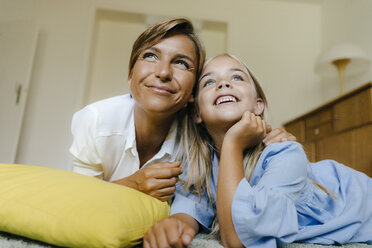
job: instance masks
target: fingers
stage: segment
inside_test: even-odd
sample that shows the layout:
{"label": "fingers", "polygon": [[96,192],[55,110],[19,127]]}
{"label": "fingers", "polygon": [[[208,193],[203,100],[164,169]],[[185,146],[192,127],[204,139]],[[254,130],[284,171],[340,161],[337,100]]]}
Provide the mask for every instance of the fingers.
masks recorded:
{"label": "fingers", "polygon": [[150,246],[147,240],[144,240],[143,243],[143,248],[150,248]]}
{"label": "fingers", "polygon": [[149,165],[146,167],[153,168],[171,168],[180,167],[181,163],[180,161],[173,162],[167,161],[163,162]]}
{"label": "fingers", "polygon": [[269,132],[263,141],[265,145],[266,146],[271,144],[274,143],[289,141],[296,141],[296,137],[291,134],[287,132],[282,128],[275,128],[277,129],[273,129],[270,133]]}
{"label": "fingers", "polygon": [[158,189],[150,193],[152,194],[149,194],[157,198],[162,201],[166,201],[169,200],[174,197],[174,193],[176,189],[176,186],[170,186],[172,187],[162,188]]}
{"label": "fingers", "polygon": [[267,126],[266,121],[262,120],[262,123],[264,132],[264,136],[263,136],[264,138],[267,134],[268,130],[267,131]]}
{"label": "fingers", "polygon": [[262,118],[259,116],[255,116],[256,121],[257,125],[257,132],[261,133],[263,136],[263,138],[266,134],[266,127],[264,119],[263,121]]}
{"label": "fingers", "polygon": [[175,184],[177,183],[178,179],[179,178],[174,177],[170,179],[158,179],[152,178],[154,179],[149,179],[141,185],[140,190],[141,191],[146,193],[160,200],[165,201],[171,199],[174,195],[176,188]]}
{"label": "fingers", "polygon": [[181,239],[181,235],[183,230],[182,223],[181,221],[170,218],[168,218],[156,223],[155,222],[154,226],[149,229],[145,235],[143,241],[143,248],[172,247],[181,248],[183,247]]}
{"label": "fingers", "polygon": [[181,174],[182,174],[183,171],[182,168],[177,167],[175,168],[169,168],[163,167],[165,168],[159,168],[155,170],[157,170],[155,174],[154,175],[155,178],[160,179],[165,179],[169,178],[176,177]]}
{"label": "fingers", "polygon": [[151,177],[160,179],[176,177],[182,173],[182,168],[180,167],[181,161],[176,161],[178,162],[163,162],[155,164],[150,165],[142,169],[146,170],[145,174],[146,173],[147,173],[146,177],[150,178]]}
{"label": "fingers", "polygon": [[154,233],[154,226],[150,228],[149,228],[143,239],[143,247],[146,248],[157,248],[157,238]]}
{"label": "fingers", "polygon": [[155,164],[147,166],[138,171],[134,174],[135,176],[136,189],[154,197],[162,201],[166,201],[172,198],[176,189],[175,186],[178,180],[178,176],[182,173],[182,168],[180,168],[180,162],[163,162],[161,163]]}
{"label": "fingers", "polygon": [[267,131],[266,129],[267,133],[268,133],[272,131],[272,126],[268,124],[267,125]]}
{"label": "fingers", "polygon": [[184,227],[183,228],[183,232],[181,237],[182,243],[185,246],[189,246],[191,243],[195,235],[196,234],[194,229],[188,226],[183,223]]}
{"label": "fingers", "polygon": [[138,174],[141,174],[141,179],[142,177],[143,181],[149,180],[160,179],[159,183],[160,182],[164,182],[160,185],[163,187],[167,187],[176,183],[178,179],[178,177],[182,172],[182,168],[177,167],[175,168],[171,168],[163,167],[165,168],[159,167],[161,168],[155,167],[145,167],[138,172]]}
{"label": "fingers", "polygon": [[244,118],[249,118],[252,125],[255,129],[257,133],[258,134],[262,133],[265,137],[266,135],[266,123],[261,117],[247,111],[243,114],[246,114],[246,117]]}
{"label": "fingers", "polygon": [[180,221],[176,220],[172,220],[172,223],[176,223],[170,225],[167,223],[168,226],[167,227],[165,231],[166,231],[167,237],[167,243],[171,246],[169,247],[181,248],[183,247],[181,237],[183,227],[183,223]]}

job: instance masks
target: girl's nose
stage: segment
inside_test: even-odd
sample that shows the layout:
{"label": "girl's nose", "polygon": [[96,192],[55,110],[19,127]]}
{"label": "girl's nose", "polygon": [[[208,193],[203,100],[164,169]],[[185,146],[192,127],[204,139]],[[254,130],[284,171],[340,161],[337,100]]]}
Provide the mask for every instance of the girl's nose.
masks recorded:
{"label": "girl's nose", "polygon": [[156,77],[157,77],[163,82],[171,81],[172,79],[172,71],[171,64],[165,61],[161,61],[157,64],[156,68],[156,72],[155,70]]}
{"label": "girl's nose", "polygon": [[231,83],[229,81],[223,80],[221,81],[220,82],[217,86],[219,90],[220,89],[221,89],[225,87],[226,88],[231,88]]}

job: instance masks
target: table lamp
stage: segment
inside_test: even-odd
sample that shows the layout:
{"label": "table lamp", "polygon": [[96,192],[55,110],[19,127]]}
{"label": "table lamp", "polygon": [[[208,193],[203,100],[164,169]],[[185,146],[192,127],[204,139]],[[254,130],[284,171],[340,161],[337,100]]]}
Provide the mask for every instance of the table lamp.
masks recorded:
{"label": "table lamp", "polygon": [[337,69],[339,74],[341,95],[344,94],[344,74],[353,75],[368,70],[370,62],[370,60],[362,50],[361,48],[354,44],[346,44],[339,44],[324,52],[318,59],[315,66],[315,70],[318,74],[331,77],[335,75],[335,69]]}

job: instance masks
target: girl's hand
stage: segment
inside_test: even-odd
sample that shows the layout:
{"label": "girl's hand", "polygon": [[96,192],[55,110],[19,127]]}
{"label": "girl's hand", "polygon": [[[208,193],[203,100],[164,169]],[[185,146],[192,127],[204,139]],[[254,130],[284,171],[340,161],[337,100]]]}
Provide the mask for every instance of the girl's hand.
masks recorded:
{"label": "girl's hand", "polygon": [[145,167],[139,170],[132,175],[113,182],[114,183],[119,184],[130,187],[145,193],[154,197],[162,201],[166,201],[171,199],[174,195],[176,188],[175,184],[176,184],[178,180],[178,175],[182,174],[182,168],[180,168],[180,162],[161,162],[163,163],[153,164]]}
{"label": "girl's hand", "polygon": [[266,125],[266,121],[262,120],[260,116],[256,116],[256,115],[248,111],[243,113],[241,120],[234,124],[227,132],[224,138],[224,143],[228,142],[236,147],[237,149],[244,150],[247,148],[252,147],[256,145],[261,142],[266,135],[267,128]]}
{"label": "girl's hand", "polygon": [[296,137],[282,128],[278,128],[274,129],[271,131],[271,126],[268,125],[268,133],[264,139],[263,142],[265,146],[267,146],[273,143],[283,142],[288,141],[296,141]]}
{"label": "girl's hand", "polygon": [[148,230],[143,239],[143,248],[173,247],[179,248],[186,247],[190,245],[196,233],[196,230],[185,222],[177,218],[173,217],[169,217],[157,223]]}

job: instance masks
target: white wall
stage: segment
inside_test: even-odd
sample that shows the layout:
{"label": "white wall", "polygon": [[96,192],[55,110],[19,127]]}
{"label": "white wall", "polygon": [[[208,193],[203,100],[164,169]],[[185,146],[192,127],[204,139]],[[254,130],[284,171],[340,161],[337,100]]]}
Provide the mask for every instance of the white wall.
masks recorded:
{"label": "white wall", "polygon": [[[322,7],[322,50],[325,51],[333,46],[343,42],[354,43],[361,47],[372,61],[372,0],[326,0]],[[322,100],[324,101],[338,96],[340,92],[339,87],[339,80],[336,73],[335,78],[329,79],[325,78],[321,78],[322,82]],[[355,76],[345,76],[345,91],[348,91],[357,87],[369,81],[372,81],[372,65],[371,63],[369,70]],[[347,74],[347,66],[345,72]]]}
{"label": "white wall", "polygon": [[92,40],[92,53],[85,98],[84,103],[87,104],[116,95],[120,95],[129,92],[129,87],[127,83],[128,63],[131,51],[132,43],[146,27],[143,19],[140,15],[130,14],[123,15],[122,12],[104,11],[97,11],[95,21],[95,25],[94,36]]}
{"label": "white wall", "polygon": [[247,64],[251,66],[261,80],[269,101],[271,117],[270,122],[275,127],[279,127],[284,122],[317,105],[321,99],[319,93],[319,80],[313,71],[313,66],[321,48],[321,0],[301,0],[297,1],[279,0],[234,0],[230,1],[214,0],[212,6],[210,1],[169,1],[162,1],[162,8],[157,8],[146,0],[133,1],[111,0],[97,0],[97,7],[120,10],[127,12],[139,12],[154,15],[168,15],[172,13],[176,16],[185,16],[189,18],[222,22],[227,23],[227,51],[243,59]]}
{"label": "white wall", "polygon": [[62,1],[46,0],[1,0],[0,5],[0,20],[16,20],[20,19],[35,20],[39,24],[40,30],[32,75],[22,131],[19,144],[18,155],[16,161],[20,163],[39,165],[60,168],[68,168],[71,162],[68,149],[71,142],[70,125],[72,114],[79,107],[84,86],[89,52],[90,36],[90,29],[93,24],[92,20],[93,6],[92,2],[87,0],[66,0]]}
{"label": "white wall", "polygon": [[[333,1],[301,0],[297,1],[281,0],[215,0],[211,6],[211,1],[201,0],[164,0],[155,4],[149,0],[7,0],[0,0],[0,20],[19,19],[33,19],[39,22],[41,30],[39,40],[23,130],[20,142],[19,156],[17,162],[61,168],[68,168],[70,161],[68,150],[71,142],[70,125],[72,114],[83,106],[85,101],[87,81],[89,77],[90,60],[94,57],[92,40],[96,9],[105,9],[136,13],[167,16],[171,13],[175,16],[182,16],[197,19],[227,23],[227,51],[239,56],[251,66],[262,82],[269,99],[271,114],[271,122],[274,127],[320,104],[323,99],[321,81],[313,71],[314,63],[322,48],[326,43],[331,42],[329,37],[323,43],[322,34],[324,37],[327,29],[332,29],[332,19],[322,18],[325,12],[330,12],[338,0]],[[362,29],[367,32],[367,23]],[[371,42],[371,37],[367,37],[367,42]],[[368,0],[360,2],[365,5]]]}
{"label": "white wall", "polygon": [[[129,87],[127,83],[128,67],[128,63],[132,48],[133,41],[149,26],[163,19],[167,19],[167,16],[150,16],[138,13],[130,13],[121,11],[99,10],[96,13],[94,33],[92,43],[92,51],[86,91],[85,105],[109,97],[129,93]],[[206,47],[208,47],[207,56],[226,53],[227,28],[226,24],[207,21],[193,20],[196,31],[202,39]]]}

